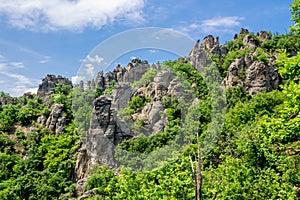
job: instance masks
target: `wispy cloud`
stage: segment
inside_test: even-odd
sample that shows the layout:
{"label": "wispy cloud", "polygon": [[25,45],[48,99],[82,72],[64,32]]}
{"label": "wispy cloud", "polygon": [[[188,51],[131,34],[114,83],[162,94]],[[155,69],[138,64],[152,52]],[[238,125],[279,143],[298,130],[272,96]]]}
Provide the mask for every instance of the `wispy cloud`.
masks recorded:
{"label": "wispy cloud", "polygon": [[1,55],[0,60],[0,69],[3,70],[8,70],[21,69],[25,68],[25,66],[23,62],[11,61],[6,60],[6,58],[5,57]]}
{"label": "wispy cloud", "polygon": [[21,70],[25,69],[25,66],[23,62],[12,61],[8,60],[2,55],[1,57],[0,55],[0,78],[1,82],[0,86],[0,90],[2,90],[9,93],[10,95],[15,96],[20,96],[25,92],[29,91],[33,92],[39,82],[37,79],[33,79],[19,73]]}
{"label": "wispy cloud", "polygon": [[38,84],[39,81],[35,79],[32,79],[23,75],[19,74],[2,71],[0,73],[0,77],[3,81],[1,87],[5,87],[5,91],[9,93],[10,95],[15,96],[20,96],[25,92],[31,91],[32,92],[36,91],[36,89],[35,89]]}
{"label": "wispy cloud", "polygon": [[238,27],[241,25],[241,22],[239,22],[245,18],[235,16],[231,16],[229,17],[216,17],[211,19],[205,20],[202,21],[200,25],[202,32],[207,33],[221,31],[225,31],[227,32],[233,28]]}
{"label": "wispy cloud", "polygon": [[42,60],[39,61],[40,64],[45,64],[49,62],[49,60],[50,62],[52,57],[48,56],[44,56]]}
{"label": "wispy cloud", "polygon": [[141,11],[145,4],[144,0],[114,0],[108,2],[104,0],[59,0],[43,1],[45,0],[13,0],[15,1],[0,0],[0,14],[4,15],[8,23],[13,26],[21,29],[25,29],[43,31],[52,31],[64,29],[65,30],[81,30],[87,27],[92,27],[98,29],[107,24],[111,24],[118,19],[124,19],[130,21],[140,21],[143,19]]}
{"label": "wispy cloud", "polygon": [[21,62],[12,62],[8,63],[8,64],[13,67],[18,69],[25,68],[24,64]]}
{"label": "wispy cloud", "polygon": [[228,16],[226,17],[215,17],[210,19],[199,21],[198,21],[185,25],[179,27],[178,30],[190,35],[193,37],[196,35],[199,36],[199,34],[215,34],[226,33],[231,32],[229,33],[234,33],[236,28],[239,28],[241,25],[241,21],[245,19],[242,17],[232,16]]}
{"label": "wispy cloud", "polygon": [[23,75],[10,73],[6,72],[0,72],[1,74],[7,76],[7,77],[15,79],[16,81],[21,83],[24,84],[31,84],[32,81],[27,77]]}

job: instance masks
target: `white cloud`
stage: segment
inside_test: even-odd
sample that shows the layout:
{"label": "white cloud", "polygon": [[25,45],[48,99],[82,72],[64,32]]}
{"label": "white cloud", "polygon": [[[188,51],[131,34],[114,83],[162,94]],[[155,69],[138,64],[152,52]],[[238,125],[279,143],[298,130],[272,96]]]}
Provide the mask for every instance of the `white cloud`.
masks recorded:
{"label": "white cloud", "polygon": [[245,18],[234,16],[230,16],[226,17],[214,17],[214,18],[201,21],[182,26],[178,28],[180,31],[188,34],[194,36],[196,35],[198,37],[200,33],[205,34],[216,34],[222,33],[235,32],[235,28],[240,27],[241,25],[241,21]]}
{"label": "white cloud", "polygon": [[156,53],[157,51],[158,50],[151,49],[148,51],[152,54]]}
{"label": "white cloud", "polygon": [[110,1],[104,0],[53,0],[49,1],[41,0],[13,0],[15,1],[0,0],[0,14],[4,15],[10,25],[23,29],[49,31],[49,30],[53,31],[61,29],[70,30],[81,30],[86,27],[92,27],[98,29],[104,25],[113,23],[116,19],[124,19],[130,21],[135,21],[139,22],[143,20],[141,11],[145,4],[144,0],[114,0]]}
{"label": "white cloud", "polygon": [[79,84],[81,80],[82,81],[83,81],[86,79],[82,76],[76,75],[77,76],[72,76],[72,78],[71,79],[73,84]]}
{"label": "white cloud", "polygon": [[31,92],[29,93],[37,94],[38,87],[37,89],[37,87],[35,88],[27,88],[29,89],[25,90],[25,93]]}
{"label": "white cloud", "polygon": [[88,75],[93,77],[95,75],[94,70],[94,65],[90,63],[84,65],[86,71]]}
{"label": "white cloud", "polygon": [[39,63],[44,64],[49,62],[50,60],[51,62],[51,57],[49,56],[44,56],[42,60],[39,61]]}
{"label": "white cloud", "polygon": [[3,70],[8,67],[3,63],[0,63],[0,70]]}
{"label": "white cloud", "polygon": [[19,68],[17,69],[24,68],[25,68],[24,64],[21,62],[11,62],[8,64],[14,68]]}
{"label": "white cloud", "polygon": [[[222,31],[220,32],[227,32],[231,30],[233,28],[238,27],[242,24],[239,22],[245,18],[235,16],[231,16],[229,17],[216,17],[211,19],[205,20],[202,21],[200,26],[202,31],[202,32],[206,33]],[[194,28],[198,26],[194,25],[193,24]]]}
{"label": "white cloud", "polygon": [[13,73],[2,71],[1,70],[0,75],[1,79],[4,80],[3,85],[1,84],[0,90],[4,90],[13,96],[21,96],[25,92],[31,91],[31,92],[35,91],[32,89],[35,88],[38,84],[39,81],[35,79],[32,79],[20,74]]}
{"label": "white cloud", "polygon": [[92,63],[99,64],[105,59],[103,58],[98,55],[96,55],[93,57],[89,55],[84,59],[81,61],[87,63]]}
{"label": "white cloud", "polygon": [[93,77],[95,74],[95,67],[100,66],[101,64],[104,60],[105,59],[98,55],[92,56],[88,55],[86,58],[81,60],[83,63],[83,68],[87,74],[89,76]]}
{"label": "white cloud", "polygon": [[2,62],[0,60],[0,68],[1,70],[5,70],[20,69],[25,68],[25,67],[24,63],[20,62],[4,62],[6,61]]}
{"label": "white cloud", "polygon": [[27,84],[31,84],[32,82],[29,78],[23,75],[10,73],[6,72],[0,72],[2,74],[8,77],[17,80],[15,81],[26,85]]}

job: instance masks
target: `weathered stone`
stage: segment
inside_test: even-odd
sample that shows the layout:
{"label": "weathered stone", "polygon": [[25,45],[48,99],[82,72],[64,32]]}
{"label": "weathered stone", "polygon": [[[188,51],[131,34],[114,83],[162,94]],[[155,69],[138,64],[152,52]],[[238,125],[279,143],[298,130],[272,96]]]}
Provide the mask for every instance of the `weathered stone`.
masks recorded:
{"label": "weathered stone", "polygon": [[261,32],[257,33],[257,35],[260,41],[264,42],[266,40],[270,40],[272,38],[270,34],[268,32],[264,31],[259,31]]}
{"label": "weathered stone", "polygon": [[48,74],[42,81],[38,88],[37,95],[41,96],[44,101],[47,102],[49,101],[51,95],[55,92],[55,88],[58,83],[60,83],[64,85],[68,85],[68,86],[72,87],[72,82],[66,78],[65,78],[61,76],[50,75]]}
{"label": "weathered stone", "polygon": [[245,78],[246,69],[245,68],[245,63],[244,58],[238,58],[237,60],[230,65],[228,69],[228,73],[225,80],[226,80],[226,86],[230,86],[230,87],[234,86],[243,85],[243,82]]}
{"label": "weathered stone", "polygon": [[107,165],[112,168],[118,167],[118,164],[114,157],[114,152],[115,146],[125,139],[132,137],[129,127],[125,129],[126,124],[122,121],[118,119],[115,111],[112,107],[112,99],[106,96],[102,96],[94,100],[94,107],[90,123],[90,127],[86,136],[86,140],[83,145],[82,150],[82,154],[78,155],[77,158],[76,167],[77,179],[84,178],[86,177],[90,169],[93,165],[97,163],[101,165]]}
{"label": "weathered stone", "polygon": [[154,78],[154,83],[159,84],[159,85],[165,87],[163,88],[167,88],[172,80],[173,78],[173,77],[172,73],[170,69],[168,69],[163,71],[162,71],[157,74]]}
{"label": "weathered stone", "polygon": [[263,63],[258,61],[254,61],[252,65],[248,68],[246,78],[244,85],[247,92],[252,95],[256,95],[257,93],[262,91],[269,92],[273,90],[278,89],[279,85],[279,77],[278,72],[274,68]]}
{"label": "weathered stone", "polygon": [[200,72],[204,71],[203,70],[203,67],[209,67],[212,62],[210,58],[210,56],[208,52],[203,47],[199,46],[199,41],[197,41],[197,42],[186,60],[192,64],[194,68]]}
{"label": "weathered stone", "polygon": [[66,122],[66,119],[64,115],[64,110],[63,112],[64,105],[62,104],[55,104],[51,106],[51,111],[49,116],[46,122],[46,127],[50,129],[53,133],[60,134],[62,134],[63,133]]}
{"label": "weathered stone", "polygon": [[255,50],[258,46],[252,35],[246,35],[243,39],[243,44],[244,46],[249,48],[253,50]]}
{"label": "weathered stone", "polygon": [[249,33],[248,29],[241,28],[240,31],[239,35],[240,34],[249,34]]}
{"label": "weathered stone", "polygon": [[254,57],[253,59],[253,56],[250,54],[246,54],[245,59],[245,64],[247,68],[251,66],[249,65],[252,65]]}
{"label": "weathered stone", "polygon": [[43,115],[42,115],[38,117],[37,122],[39,124],[43,126],[47,124],[46,123],[47,118]]}
{"label": "weathered stone", "polygon": [[103,71],[99,71],[101,72],[98,72],[95,82],[96,87],[100,87],[104,88],[104,82]]}
{"label": "weathered stone", "polygon": [[211,49],[215,46],[219,45],[219,38],[217,37],[215,38],[211,35],[209,35],[205,37],[202,42],[200,46],[201,47],[202,47],[206,49]]}
{"label": "weathered stone", "polygon": [[259,92],[264,91],[268,92],[273,90],[278,89],[279,83],[279,75],[277,71],[271,66],[263,63],[259,61],[254,61],[252,55],[246,55],[245,58],[240,58],[236,59],[236,61],[232,63],[228,69],[228,73],[226,77],[225,82],[226,87],[231,87],[240,85],[243,86],[248,94],[255,95]]}
{"label": "weathered stone", "polygon": [[123,109],[127,107],[128,107],[128,102],[129,102],[133,92],[133,88],[131,87],[129,83],[127,83],[121,82],[123,83],[118,83],[117,86],[116,84],[112,93],[113,99],[113,104],[114,104],[116,109],[119,110]]}
{"label": "weathered stone", "polygon": [[126,68],[126,72],[124,74],[123,81],[126,82],[132,83],[136,81],[140,80],[143,75],[148,69],[151,66],[148,63],[136,62],[137,61],[129,63],[127,67]]}

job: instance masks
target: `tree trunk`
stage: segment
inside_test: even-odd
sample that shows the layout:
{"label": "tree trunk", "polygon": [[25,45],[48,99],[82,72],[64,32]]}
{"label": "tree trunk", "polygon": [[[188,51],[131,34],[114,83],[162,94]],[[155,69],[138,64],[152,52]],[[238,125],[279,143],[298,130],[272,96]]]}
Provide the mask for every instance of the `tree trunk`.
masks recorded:
{"label": "tree trunk", "polygon": [[196,175],[196,188],[197,194],[196,198],[197,200],[201,200],[201,196],[202,180],[202,173],[201,169],[202,165],[200,146],[199,137],[199,135],[197,131],[197,158]]}

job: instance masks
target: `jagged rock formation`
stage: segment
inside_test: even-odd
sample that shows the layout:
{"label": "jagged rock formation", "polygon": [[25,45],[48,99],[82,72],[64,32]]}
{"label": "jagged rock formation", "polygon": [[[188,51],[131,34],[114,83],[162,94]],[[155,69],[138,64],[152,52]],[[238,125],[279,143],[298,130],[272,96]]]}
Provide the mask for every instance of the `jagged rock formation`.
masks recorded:
{"label": "jagged rock formation", "polygon": [[259,44],[255,40],[252,35],[246,35],[245,37],[244,35],[243,42],[244,47],[246,47],[250,49],[255,50],[258,46]]}
{"label": "jagged rock formation", "polygon": [[228,70],[228,73],[225,79],[225,83],[226,87],[231,86],[229,87],[238,86],[243,86],[248,94],[254,95],[259,92],[264,91],[268,92],[279,88],[279,75],[277,71],[271,66],[260,61],[255,61],[252,55],[248,54],[243,58],[237,58],[236,61],[231,64]]}
{"label": "jagged rock formation", "polygon": [[[89,129],[81,148],[80,149],[77,158],[75,171],[76,173],[77,191],[80,196],[84,193],[84,183],[92,166],[97,163],[107,165],[112,168],[118,167],[118,163],[114,157],[114,151],[117,144],[126,139],[137,136],[142,133],[146,135],[158,133],[164,131],[167,121],[165,113],[166,112],[162,102],[163,97],[175,95],[179,98],[185,98],[187,101],[192,99],[190,95],[185,93],[179,81],[175,78],[170,70],[165,70],[158,73],[155,77],[153,82],[140,85],[135,88],[131,87],[129,82],[122,81],[117,83],[114,88],[113,92],[111,96],[101,96],[94,101],[94,107]],[[149,102],[143,107],[139,109],[128,119],[124,119],[116,113],[128,106],[128,102],[138,96],[142,98],[140,99],[150,98],[152,102]],[[136,132],[135,122],[143,122],[142,127]],[[136,80],[136,76],[129,79],[132,80]],[[138,74],[139,78],[143,75],[138,73]],[[159,66],[153,65],[154,68]],[[142,65],[149,65],[145,63]]]}
{"label": "jagged rock formation", "polygon": [[138,59],[134,59],[128,64],[126,68],[126,72],[124,74],[123,80],[121,81],[132,83],[141,79],[142,75],[147,71],[150,66],[147,61],[141,61]]}
{"label": "jagged rock formation", "polygon": [[90,127],[86,136],[86,140],[82,146],[77,157],[76,168],[75,168],[77,180],[87,177],[90,167],[96,163],[108,165],[110,167],[117,167],[117,163],[114,158],[114,151],[115,145],[119,144],[122,140],[127,139],[131,137],[130,130],[122,120],[117,118],[115,110],[112,106],[112,99],[106,96],[101,96],[94,101],[94,107],[90,123]]}
{"label": "jagged rock formation", "polygon": [[[210,65],[212,62],[210,58],[208,57],[210,56],[208,51],[201,45],[199,45],[199,41],[200,43],[199,39],[194,46],[194,47],[190,53],[187,59],[186,57],[186,60],[192,64],[194,68],[200,72],[204,71],[203,70],[202,67],[206,67]],[[216,48],[218,46],[217,44]]]}
{"label": "jagged rock formation", "polygon": [[[113,81],[115,85],[111,96],[101,96],[94,101],[94,107],[89,129],[85,139],[82,144],[77,157],[75,172],[76,174],[77,188],[76,188],[78,195],[89,194],[84,192],[84,185],[89,174],[91,167],[97,163],[107,165],[112,168],[118,167],[118,163],[114,157],[114,151],[116,146],[122,141],[136,136],[141,133],[148,135],[158,133],[164,131],[167,123],[166,111],[161,99],[174,95],[186,101],[197,102],[197,99],[190,94],[185,94],[185,90],[180,82],[172,73],[171,69],[166,69],[158,72],[154,78],[153,82],[146,83],[133,88],[130,83],[140,80],[144,73],[150,68],[160,69],[159,65],[150,65],[145,61],[134,59],[124,69],[119,65],[111,72],[105,73],[99,72],[95,80],[89,81],[85,88],[87,89],[99,86],[104,89],[109,87]],[[238,58],[229,66],[227,75],[223,86],[228,87],[243,86],[248,94],[254,95],[261,91],[271,91],[278,88],[279,82],[279,76],[277,71],[273,68],[274,58],[269,57],[269,64],[256,60],[256,50],[259,46],[257,39],[250,35],[247,29],[241,29],[239,34],[243,36],[243,48],[253,49],[253,53]],[[228,53],[226,46],[219,44],[218,38],[208,35],[202,42],[198,41],[185,61],[191,63],[199,72],[203,72],[203,67],[208,67],[213,63],[209,55],[213,54],[217,55],[221,58]],[[127,108],[130,101],[138,96],[143,100],[151,98],[143,107],[137,109],[129,117],[130,119],[123,119],[117,112]],[[258,35],[261,41],[269,39],[268,33],[261,31]],[[139,122],[140,126],[137,130],[132,126]],[[84,90],[82,82],[79,87]]]}
{"label": "jagged rock formation", "polygon": [[265,31],[259,31],[261,32],[257,33],[257,35],[260,41],[270,40],[272,38],[270,33],[269,33]]}
{"label": "jagged rock formation", "polygon": [[[244,57],[239,57],[229,66],[227,76],[226,76],[224,85],[227,87],[243,86],[248,94],[254,95],[261,91],[271,91],[279,88],[279,76],[278,71],[274,69],[273,65],[275,64],[275,58],[271,56],[265,55],[270,62],[266,63],[254,59],[256,58],[258,53],[256,50],[260,44],[254,36],[250,34],[248,30],[241,28],[240,33],[235,35],[235,39],[237,39],[239,35],[243,35],[243,46],[240,48],[250,48],[253,52],[252,54],[248,54]],[[200,45],[200,41],[197,41],[189,56],[187,59],[200,73],[203,69],[203,67],[209,66],[212,62],[209,57],[209,54],[217,54],[220,58],[228,53],[226,47],[218,44],[218,39],[210,35],[206,37]],[[260,31],[262,32],[257,33],[257,37],[259,38],[260,42],[262,42],[271,38],[270,34],[264,31]]]}
{"label": "jagged rock formation", "polygon": [[215,46],[219,45],[219,38],[217,37],[215,38],[211,35],[209,35],[205,37],[202,42],[200,46],[206,49],[211,49]]}
{"label": "jagged rock formation", "polygon": [[131,84],[126,82],[122,82],[116,85],[115,86],[112,94],[113,98],[113,104],[114,104],[116,109],[119,110],[121,110],[127,107],[128,107],[128,103],[130,100],[134,91],[134,89],[129,85]]}
{"label": "jagged rock formation", "polygon": [[[64,105],[62,104],[55,104],[51,106],[51,112],[45,124],[48,129],[49,127],[49,130],[56,134],[61,134],[63,133],[66,122],[66,118],[64,115],[64,110],[63,112]],[[42,117],[39,117],[38,122],[40,122],[42,125],[45,121],[45,117],[44,116],[40,116]]]}
{"label": "jagged rock formation", "polygon": [[[123,68],[119,65],[116,66],[114,70],[105,74],[104,75],[103,71],[98,72],[98,73],[95,79],[87,81],[85,89],[90,90],[88,89],[93,89],[97,87],[100,87],[104,89],[108,88],[113,82],[116,83],[128,82],[129,83],[140,80],[140,79],[145,72],[151,67],[148,63],[147,61],[143,61],[139,59],[135,58],[124,68]],[[83,92],[84,88],[84,83],[81,81],[79,85],[75,85],[78,86]]]}
{"label": "jagged rock formation", "polygon": [[72,82],[66,78],[65,78],[61,76],[50,75],[48,74],[42,81],[41,85],[40,83],[39,85],[37,93],[37,95],[41,96],[44,101],[47,102],[49,101],[51,95],[55,92],[55,88],[58,83],[60,83],[64,85],[68,85],[72,87]]}

